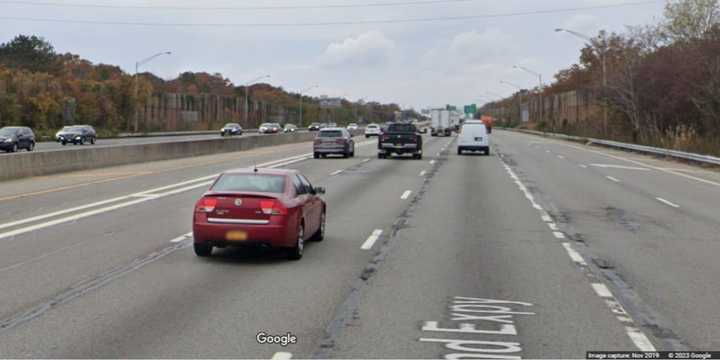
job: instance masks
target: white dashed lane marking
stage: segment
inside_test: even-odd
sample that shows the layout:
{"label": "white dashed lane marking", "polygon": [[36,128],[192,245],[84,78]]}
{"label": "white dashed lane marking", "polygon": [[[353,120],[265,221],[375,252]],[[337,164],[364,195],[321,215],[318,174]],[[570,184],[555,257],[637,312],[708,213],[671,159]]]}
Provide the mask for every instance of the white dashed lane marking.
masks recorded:
{"label": "white dashed lane marking", "polygon": [[342,170],[337,170],[331,173],[330,172],[330,176],[335,176],[340,174],[344,172],[344,170],[340,169]]}
{"label": "white dashed lane marking", "polygon": [[563,246],[566,250],[572,261],[584,266],[587,266],[587,264],[582,256],[575,250],[573,248],[571,244],[566,242],[562,244]]}
{"label": "white dashed lane marking", "polygon": [[680,206],[665,199],[658,197],[656,199],[661,202],[667,205],[675,208],[679,208]]}
{"label": "white dashed lane marking", "polygon": [[424,170],[420,172],[419,176],[425,176],[426,172],[425,170]]}
{"label": "white dashed lane marking", "polygon": [[363,250],[370,250],[382,234],[384,230],[377,229],[373,231],[373,232],[362,245],[361,248]]}
{"label": "white dashed lane marking", "polygon": [[292,359],[292,353],[288,352],[276,352],[271,359],[274,360],[287,360]]}
{"label": "white dashed lane marking", "polygon": [[618,179],[614,177],[610,176],[606,176],[607,179],[617,183],[618,183],[622,182]]}
{"label": "white dashed lane marking", "polygon": [[[623,325],[629,338],[639,350],[651,352],[656,351],[654,346],[647,336],[638,328],[630,325],[634,325],[634,321],[619,302],[615,298],[610,289],[604,283],[598,282],[591,282],[590,284],[596,294],[603,299],[610,310]],[[542,219],[552,231],[554,236],[559,239],[566,239],[565,234],[559,230],[557,224],[553,221],[551,216],[536,203],[534,198],[527,188],[507,163],[502,162],[505,168],[512,179],[534,207],[539,210]],[[579,252],[574,249],[571,243],[563,241],[562,245],[573,262],[582,266],[583,271],[588,271],[588,264]],[[661,198],[656,199],[672,207],[679,207],[679,206]],[[607,178],[614,181],[620,181],[612,177],[608,176]],[[587,168],[587,165],[579,164],[580,168]],[[565,158],[559,155],[558,158]]]}
{"label": "white dashed lane marking", "polygon": [[412,191],[408,190],[406,191],[402,194],[401,199],[404,200],[408,199],[409,197],[412,193]]}

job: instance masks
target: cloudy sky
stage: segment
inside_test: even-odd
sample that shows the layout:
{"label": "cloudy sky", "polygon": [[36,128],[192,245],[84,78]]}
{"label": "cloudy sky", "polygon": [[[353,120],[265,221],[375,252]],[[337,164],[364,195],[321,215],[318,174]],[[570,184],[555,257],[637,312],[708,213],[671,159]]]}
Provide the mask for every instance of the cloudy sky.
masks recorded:
{"label": "cloudy sky", "polygon": [[[499,82],[503,80],[525,87],[535,86],[537,79],[512,67],[517,64],[539,72],[549,81],[558,70],[576,62],[582,44],[580,39],[552,30],[561,26],[591,35],[602,29],[621,31],[627,26],[659,21],[664,4],[662,0],[636,6],[501,17],[443,21],[371,23],[367,21],[490,15],[589,7],[632,2],[636,0],[431,0],[433,3],[396,6],[342,7],[297,9],[298,6],[357,5],[420,2],[429,0],[150,0],[34,0],[12,1],[0,0],[0,42],[5,42],[18,34],[37,34],[51,41],[58,51],[76,53],[92,61],[118,65],[132,73],[135,61],[162,50],[173,51],[172,55],[154,60],[142,69],[170,79],[184,71],[220,72],[239,85],[265,74],[271,74],[270,84],[296,91],[318,84],[311,94],[400,103],[404,107],[421,107],[482,102],[493,95],[510,95],[515,89]],[[308,26],[286,26],[291,23],[366,22],[362,24]],[[53,23],[29,18],[97,22],[93,23]],[[142,26],[129,23],[176,24],[172,26]],[[191,26],[186,24],[223,24],[219,26]],[[92,5],[88,7],[73,7],[67,5]]]}

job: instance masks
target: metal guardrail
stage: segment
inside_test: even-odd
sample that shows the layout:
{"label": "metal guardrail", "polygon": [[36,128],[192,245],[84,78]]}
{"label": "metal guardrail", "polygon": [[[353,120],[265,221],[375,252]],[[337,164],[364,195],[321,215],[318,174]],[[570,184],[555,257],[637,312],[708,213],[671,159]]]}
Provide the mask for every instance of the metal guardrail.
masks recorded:
{"label": "metal guardrail", "polygon": [[595,144],[613,148],[660,156],[675,158],[700,163],[720,166],[720,157],[698,154],[675,150],[647,146],[600,139],[580,137],[563,134],[542,132],[538,131],[519,129],[505,129],[508,130],[536,135],[545,136],[568,140],[585,142],[590,145]]}

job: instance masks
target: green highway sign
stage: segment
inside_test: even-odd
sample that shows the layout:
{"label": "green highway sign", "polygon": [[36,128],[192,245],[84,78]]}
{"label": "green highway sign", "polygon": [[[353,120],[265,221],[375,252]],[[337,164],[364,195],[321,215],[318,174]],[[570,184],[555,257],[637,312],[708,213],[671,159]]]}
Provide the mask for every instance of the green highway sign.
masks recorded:
{"label": "green highway sign", "polygon": [[466,105],[464,108],[464,110],[465,114],[474,114],[477,112],[477,108],[476,104],[472,104],[470,105]]}

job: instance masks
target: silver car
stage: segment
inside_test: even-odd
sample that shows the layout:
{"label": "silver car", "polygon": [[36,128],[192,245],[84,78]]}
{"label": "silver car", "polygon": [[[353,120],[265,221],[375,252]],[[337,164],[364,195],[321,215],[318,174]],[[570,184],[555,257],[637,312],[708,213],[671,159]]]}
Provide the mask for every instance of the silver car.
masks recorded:
{"label": "silver car", "polygon": [[323,158],[330,154],[340,154],[345,158],[350,157],[354,157],[355,151],[355,144],[350,133],[347,129],[335,127],[336,128],[325,128],[320,130],[316,136],[313,149],[315,159],[323,157]]}

